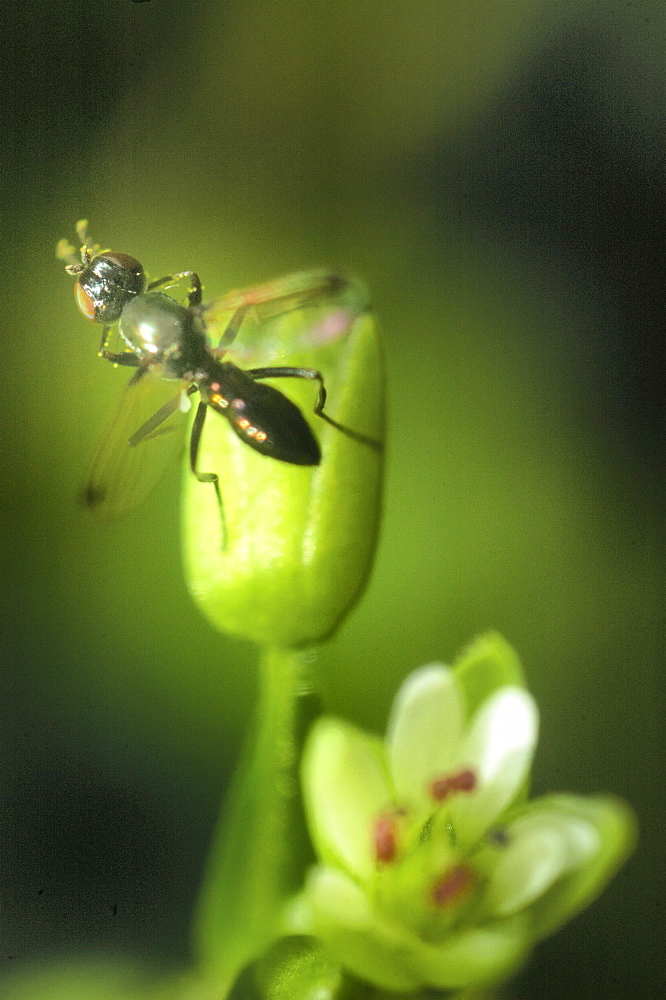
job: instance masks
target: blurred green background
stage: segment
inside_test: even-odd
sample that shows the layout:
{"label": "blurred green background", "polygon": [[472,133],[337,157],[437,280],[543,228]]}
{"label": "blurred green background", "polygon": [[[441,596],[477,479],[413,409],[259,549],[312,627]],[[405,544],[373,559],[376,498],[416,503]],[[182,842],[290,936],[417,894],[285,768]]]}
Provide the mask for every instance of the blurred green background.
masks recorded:
{"label": "blurred green background", "polygon": [[329,709],[381,732],[394,691],[406,672],[430,659],[448,658],[482,628],[498,628],[520,652],[543,715],[534,791],[613,792],[626,797],[638,811],[642,837],[634,857],[597,903],[539,951],[508,993],[513,997],[656,996],[663,795],[660,778],[663,448],[666,11],[661,0],[633,4],[574,0],[395,0],[162,2],[34,0],[3,12],[1,201],[3,214],[2,689],[4,758],[2,823],[3,971],[42,955],[100,952],[175,966],[187,958],[187,925],[218,804],[232,771],[255,691],[255,651],[215,633],[188,598],[180,571],[177,468],[144,508],[113,529],[97,524],[75,501],[96,436],[127,377],[97,359],[97,335],[77,313],[54,244],[86,215],[94,240],[139,257],[153,276],[184,268],[198,269],[210,295],[302,268],[342,266],[367,280],[385,335],[390,427],[385,515],[377,562],[367,594],[338,636],[315,657]]}

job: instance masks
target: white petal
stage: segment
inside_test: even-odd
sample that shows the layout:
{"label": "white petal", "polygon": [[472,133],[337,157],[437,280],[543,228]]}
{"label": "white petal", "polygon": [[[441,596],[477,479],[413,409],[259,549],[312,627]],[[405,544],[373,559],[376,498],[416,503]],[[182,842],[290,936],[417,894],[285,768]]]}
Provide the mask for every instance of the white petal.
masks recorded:
{"label": "white petal", "polygon": [[423,946],[422,958],[423,983],[443,989],[466,987],[504,978],[510,974],[524,958],[529,944],[521,923],[509,921],[495,922],[479,928],[473,928],[451,936],[439,946]]}
{"label": "white petal", "polygon": [[426,796],[428,783],[451,768],[457,749],[464,721],[464,708],[458,686],[452,670],[439,664],[430,664],[411,673],[400,689],[394,702],[387,733],[387,750],[398,799],[412,801]]}
{"label": "white petal", "polygon": [[380,742],[351,727],[330,719],[320,719],[314,726],[304,754],[302,769],[303,789],[310,830],[317,852],[323,860],[339,864],[349,872],[363,879],[369,878],[374,871],[375,863],[373,836],[373,820],[390,802],[383,748]]}
{"label": "white petal", "polygon": [[308,872],[305,892],[316,920],[324,914],[327,921],[343,924],[352,928],[362,927],[373,919],[370,907],[368,893],[341,871],[319,864]]}
{"label": "white petal", "polygon": [[475,772],[478,784],[473,793],[457,795],[451,804],[451,816],[458,836],[462,842],[471,843],[484,833],[493,822],[512,801],[526,778],[531,764],[538,733],[538,710],[532,698],[523,688],[508,686],[500,689],[481,705],[474,717],[469,731],[460,748],[458,766],[470,768]]}
{"label": "white petal", "polygon": [[527,906],[540,896],[559,878],[583,864],[597,852],[600,842],[600,836],[594,825],[579,817],[565,815],[552,810],[530,814],[518,820],[507,828],[509,844],[501,856],[488,887],[486,901],[491,913],[498,915],[509,915]]}

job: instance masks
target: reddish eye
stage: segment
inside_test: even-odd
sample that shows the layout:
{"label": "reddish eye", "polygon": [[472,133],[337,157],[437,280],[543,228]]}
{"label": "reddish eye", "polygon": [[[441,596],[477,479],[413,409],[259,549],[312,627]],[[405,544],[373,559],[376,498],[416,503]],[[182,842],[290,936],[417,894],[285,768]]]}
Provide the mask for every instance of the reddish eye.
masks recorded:
{"label": "reddish eye", "polygon": [[95,304],[92,298],[79,282],[75,282],[74,292],[77,305],[82,314],[91,321],[95,321],[96,315]]}

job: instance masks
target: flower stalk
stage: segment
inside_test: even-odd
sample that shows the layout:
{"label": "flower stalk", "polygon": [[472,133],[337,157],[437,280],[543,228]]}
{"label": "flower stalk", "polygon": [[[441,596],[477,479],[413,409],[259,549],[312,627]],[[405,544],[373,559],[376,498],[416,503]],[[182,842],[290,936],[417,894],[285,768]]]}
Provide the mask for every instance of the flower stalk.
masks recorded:
{"label": "flower stalk", "polygon": [[264,650],[260,663],[260,691],[254,723],[249,733],[215,833],[194,924],[194,944],[200,969],[228,989],[244,966],[273,940],[280,905],[302,878],[302,867],[294,860],[308,858],[298,786],[299,737],[316,710],[316,700],[309,687],[305,655],[273,647]]}

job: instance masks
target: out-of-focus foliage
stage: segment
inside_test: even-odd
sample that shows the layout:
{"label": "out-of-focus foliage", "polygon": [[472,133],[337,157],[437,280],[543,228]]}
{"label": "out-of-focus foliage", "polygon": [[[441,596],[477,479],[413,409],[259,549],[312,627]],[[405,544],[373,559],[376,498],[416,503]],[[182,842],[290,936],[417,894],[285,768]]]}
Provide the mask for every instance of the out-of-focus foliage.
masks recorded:
{"label": "out-of-focus foliage", "polygon": [[68,278],[52,255],[55,244],[85,215],[96,240],[139,257],[155,278],[182,267],[199,270],[208,296],[294,270],[339,266],[365,279],[384,332],[389,388],[388,482],[380,552],[366,598],[316,663],[332,713],[378,730],[404,671],[452,652],[481,628],[498,627],[540,672],[529,679],[542,711],[544,740],[533,787],[617,792],[636,806],[643,836],[635,858],[596,905],[543,948],[515,987],[515,995],[650,995],[654,970],[659,824],[653,760],[658,746],[661,642],[660,398],[663,367],[663,159],[666,10],[662,3],[525,2],[273,2],[98,4],[36,0],[5,11],[6,47],[0,79],[10,112],[3,117],[3,516],[5,773],[2,881],[6,964],[74,947],[184,961],[187,923],[219,799],[235,760],[256,683],[253,651],[216,634],[189,601],[181,574],[178,523],[179,468],[137,514],[112,529],[98,525],[75,501],[97,433],[128,376],[97,358],[98,333],[76,314]]}

